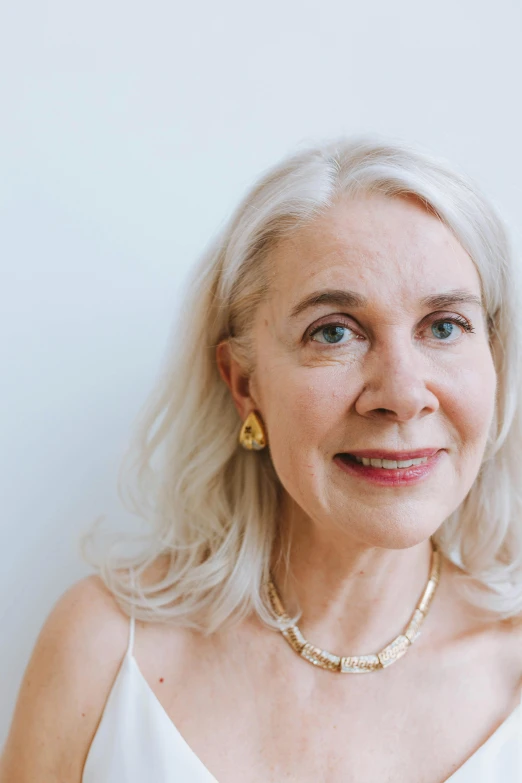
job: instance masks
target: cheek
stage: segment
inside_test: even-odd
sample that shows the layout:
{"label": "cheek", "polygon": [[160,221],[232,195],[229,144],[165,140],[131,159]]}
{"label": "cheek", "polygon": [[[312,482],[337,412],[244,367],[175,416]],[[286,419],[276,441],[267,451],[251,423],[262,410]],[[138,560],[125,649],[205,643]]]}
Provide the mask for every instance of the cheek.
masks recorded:
{"label": "cheek", "polygon": [[286,374],[284,379],[280,377],[270,396],[270,401],[267,407],[267,422],[275,460],[278,456],[288,459],[302,461],[317,458],[322,444],[331,439],[331,432],[338,429],[339,421],[343,419],[350,404],[350,393],[344,372],[342,382],[339,368],[323,368],[301,368],[296,372]]}
{"label": "cheek", "polygon": [[312,498],[320,497],[324,491],[325,454],[326,450],[322,445],[328,432],[334,429],[346,407],[340,407],[340,402],[330,384],[324,383],[322,378],[318,379],[300,377],[299,382],[293,378],[288,378],[284,383],[279,383],[268,408],[267,424],[269,433],[270,453],[275,470],[287,492],[299,505],[309,507]]}
{"label": "cheek", "polygon": [[464,366],[459,367],[451,381],[448,393],[443,403],[444,411],[447,417],[457,430],[463,447],[476,454],[477,459],[481,459],[494,414],[497,381],[495,369],[489,352],[473,365],[468,367]]}

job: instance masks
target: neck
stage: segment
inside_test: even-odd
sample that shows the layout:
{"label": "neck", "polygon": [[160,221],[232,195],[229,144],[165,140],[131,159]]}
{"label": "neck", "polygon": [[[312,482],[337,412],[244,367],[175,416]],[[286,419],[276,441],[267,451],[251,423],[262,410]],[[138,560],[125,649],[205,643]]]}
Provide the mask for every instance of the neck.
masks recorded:
{"label": "neck", "polygon": [[272,571],[273,576],[287,613],[292,614],[299,608],[301,613],[298,623],[303,634],[311,643],[340,655],[359,655],[377,652],[406,628],[425,589],[430,574],[432,551],[431,541],[427,540],[404,549],[389,549],[354,540],[346,530],[324,530],[294,509],[282,517]]}

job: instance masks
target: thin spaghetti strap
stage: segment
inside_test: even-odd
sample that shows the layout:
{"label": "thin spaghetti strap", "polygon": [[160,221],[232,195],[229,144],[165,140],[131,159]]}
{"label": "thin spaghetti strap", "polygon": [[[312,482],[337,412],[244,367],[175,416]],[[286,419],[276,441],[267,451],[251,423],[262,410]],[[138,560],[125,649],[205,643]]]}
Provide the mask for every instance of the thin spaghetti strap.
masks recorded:
{"label": "thin spaghetti strap", "polygon": [[522,686],[518,686],[520,687],[520,703],[518,706],[518,742],[517,742],[519,774],[520,779],[522,780]]}
{"label": "thin spaghetti strap", "polygon": [[[134,607],[132,604],[131,609],[129,628],[129,637],[128,646],[127,650],[126,655],[132,657],[134,644],[135,626]],[[130,577],[133,589],[135,585],[134,577],[134,573],[132,569],[130,571]]]}
{"label": "thin spaghetti strap", "polygon": [[518,707],[518,740],[517,744],[518,758],[518,762],[520,778],[522,779],[522,686],[519,682],[520,694],[520,701]]}

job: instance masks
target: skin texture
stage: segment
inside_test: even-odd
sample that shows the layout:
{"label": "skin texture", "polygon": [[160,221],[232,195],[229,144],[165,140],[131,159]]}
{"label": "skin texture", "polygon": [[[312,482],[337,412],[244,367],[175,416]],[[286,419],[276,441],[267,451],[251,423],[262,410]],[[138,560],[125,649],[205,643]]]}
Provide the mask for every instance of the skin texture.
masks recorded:
{"label": "skin texture", "polygon": [[[265,424],[272,461],[286,491],[281,525],[285,539],[292,539],[290,571],[276,566],[279,584],[285,584],[289,601],[296,594],[310,626],[333,646],[364,651],[377,650],[383,634],[393,639],[399,622],[410,618],[413,596],[420,595],[427,579],[430,551],[429,538],[465,497],[478,473],[494,411],[496,376],[488,341],[485,317],[480,304],[462,303],[435,309],[419,303],[423,297],[461,288],[481,298],[480,279],[471,258],[444,225],[415,199],[374,195],[354,201],[340,201],[328,214],[279,244],[272,255],[270,293],[258,310],[254,326],[255,372],[248,380],[223,344],[217,357],[242,420],[255,409]],[[445,451],[429,479],[412,486],[379,487],[343,472],[334,461],[335,454],[363,449],[410,450],[434,446]],[[293,309],[313,292],[350,289],[367,298],[364,308],[322,303],[291,316]],[[474,329],[470,332],[447,318],[463,317]],[[330,343],[337,323],[342,329],[338,343]],[[341,633],[334,632],[335,618],[344,617]]]}
{"label": "skin texture", "polygon": [[[471,259],[442,224],[414,203],[375,198],[366,202],[339,206],[329,217],[281,246],[274,259],[273,295],[258,312],[255,335],[258,362],[253,392],[268,429],[273,463],[288,493],[318,527],[348,531],[355,544],[395,548],[413,545],[425,539],[462,500],[474,480],[480,464],[493,411],[495,376],[483,319],[477,305],[466,305],[434,314],[416,304],[422,295],[463,287],[480,296],[480,280]],[[338,452],[371,447],[400,450],[433,444],[448,451],[435,478],[412,489],[369,489],[367,484],[338,471],[331,458]],[[293,321],[288,315],[293,305],[311,290],[352,288],[368,297],[370,305],[339,312],[327,304],[309,309]],[[455,324],[451,335],[433,335],[434,322],[455,312],[469,318],[475,327],[475,334],[465,333]],[[305,330],[338,321],[348,327],[340,342],[329,345],[321,332],[310,339]]]}

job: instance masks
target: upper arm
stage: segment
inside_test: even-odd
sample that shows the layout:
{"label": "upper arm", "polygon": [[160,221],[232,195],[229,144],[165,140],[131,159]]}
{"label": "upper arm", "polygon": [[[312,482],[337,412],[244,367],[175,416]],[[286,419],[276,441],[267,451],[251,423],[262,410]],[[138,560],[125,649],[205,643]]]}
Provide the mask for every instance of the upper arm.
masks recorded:
{"label": "upper arm", "polygon": [[8,737],[0,761],[0,783],[80,783],[85,759],[102,714],[111,687],[125,652],[128,636],[128,620],[98,577],[89,576],[76,583],[63,594],[52,609],[41,630],[24,674]]}

